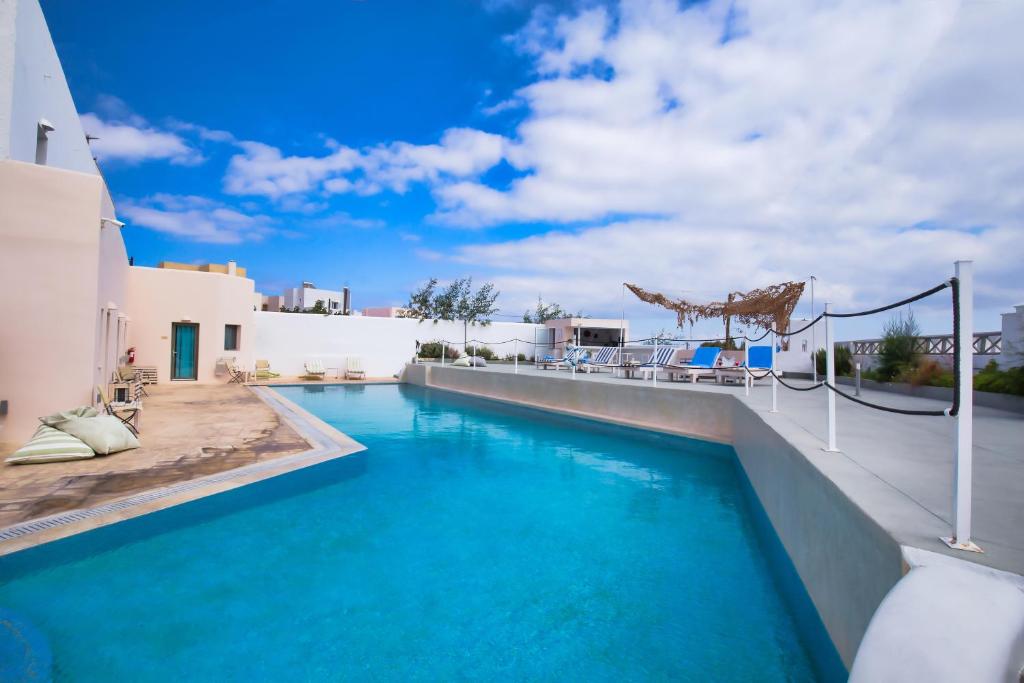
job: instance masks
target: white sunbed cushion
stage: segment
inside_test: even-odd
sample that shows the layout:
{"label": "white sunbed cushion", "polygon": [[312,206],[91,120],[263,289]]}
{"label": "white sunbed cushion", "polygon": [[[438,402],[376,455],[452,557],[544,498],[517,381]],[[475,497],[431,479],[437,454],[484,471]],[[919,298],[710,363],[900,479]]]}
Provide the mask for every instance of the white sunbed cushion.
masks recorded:
{"label": "white sunbed cushion", "polygon": [[454,367],[471,367],[471,362],[469,356],[461,356],[453,361],[450,365]]}
{"label": "white sunbed cushion", "polygon": [[10,464],[29,464],[78,460],[91,458],[95,456],[95,452],[88,445],[78,438],[55,428],[44,424],[39,427],[32,439],[21,448],[10,455],[5,461]]}
{"label": "white sunbed cushion", "polygon": [[58,429],[81,440],[99,455],[105,455],[131,449],[138,448],[140,444],[135,436],[117,417],[109,415],[103,415],[95,417],[79,417],[70,419],[58,425]]}

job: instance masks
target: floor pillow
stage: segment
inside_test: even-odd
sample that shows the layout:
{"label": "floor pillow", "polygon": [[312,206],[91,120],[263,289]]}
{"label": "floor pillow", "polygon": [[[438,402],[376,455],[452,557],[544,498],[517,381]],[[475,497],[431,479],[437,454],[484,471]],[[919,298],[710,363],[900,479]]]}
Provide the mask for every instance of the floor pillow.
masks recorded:
{"label": "floor pillow", "polygon": [[32,439],[22,447],[6,458],[6,462],[12,464],[29,464],[77,460],[95,457],[95,451],[81,440],[74,436],[47,425],[40,425]]}
{"label": "floor pillow", "polygon": [[38,418],[43,424],[52,427],[57,427],[59,423],[64,421],[73,417],[94,417],[99,415],[99,411],[91,406],[81,406],[71,410],[59,412],[48,416]]}
{"label": "floor pillow", "polygon": [[73,417],[57,425],[60,430],[81,440],[99,455],[105,455],[139,447],[138,439],[116,416],[102,415],[94,417]]}

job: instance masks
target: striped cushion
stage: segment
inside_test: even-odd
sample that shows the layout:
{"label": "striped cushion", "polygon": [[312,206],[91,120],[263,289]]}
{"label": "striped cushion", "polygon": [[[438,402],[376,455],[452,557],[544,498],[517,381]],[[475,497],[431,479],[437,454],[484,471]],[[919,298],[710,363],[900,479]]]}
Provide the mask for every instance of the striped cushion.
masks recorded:
{"label": "striped cushion", "polygon": [[27,444],[7,458],[6,462],[12,464],[27,464],[66,461],[92,458],[96,455],[91,448],[78,438],[47,425],[40,425],[34,436]]}

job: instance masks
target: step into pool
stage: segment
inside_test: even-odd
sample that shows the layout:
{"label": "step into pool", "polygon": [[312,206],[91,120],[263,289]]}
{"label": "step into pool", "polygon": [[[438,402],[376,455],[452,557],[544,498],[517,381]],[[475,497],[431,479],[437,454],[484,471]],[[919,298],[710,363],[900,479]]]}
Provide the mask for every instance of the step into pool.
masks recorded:
{"label": "step into pool", "polygon": [[279,387],[275,391],[362,443],[367,450],[324,464],[0,558],[0,607],[42,633],[55,680],[587,680],[803,681],[840,679],[846,674],[752,497],[731,447],[614,426],[409,385]]}

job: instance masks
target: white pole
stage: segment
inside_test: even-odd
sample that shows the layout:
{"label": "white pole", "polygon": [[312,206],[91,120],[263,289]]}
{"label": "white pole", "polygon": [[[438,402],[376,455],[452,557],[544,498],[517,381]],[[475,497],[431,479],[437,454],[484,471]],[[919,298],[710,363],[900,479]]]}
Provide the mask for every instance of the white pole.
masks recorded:
{"label": "white pole", "polygon": [[959,324],[957,340],[960,347],[960,365],[955,370],[959,384],[959,411],[956,418],[955,467],[953,493],[953,537],[945,540],[951,548],[980,552],[980,548],[971,541],[973,436],[973,263],[969,261],[957,261],[954,267],[959,282]]}
{"label": "white pole", "polygon": [[[826,381],[831,386],[835,387],[834,343],[833,338],[833,323],[831,317],[825,317],[826,345]],[[828,446],[826,450],[830,452],[839,452],[836,443],[836,401],[835,392],[827,388],[828,412],[827,422],[828,438]],[[825,314],[831,313],[831,303],[825,302]]]}
{"label": "white pole", "polygon": [[441,365],[443,368],[445,359],[446,351],[446,342],[442,341],[442,348]]}
{"label": "white pole", "polygon": [[775,333],[770,334],[771,348],[770,362],[773,374],[772,377],[772,403],[771,412],[773,413],[778,412],[777,407],[777,388],[778,383],[775,374],[775,360],[776,338]]}
{"label": "white pole", "polygon": [[514,339],[514,374],[518,374],[518,339]]}
{"label": "white pole", "polygon": [[654,351],[652,357],[652,385],[656,387],[657,383],[657,367],[658,345],[658,336],[656,336],[654,340]]}
{"label": "white pole", "polygon": [[744,373],[745,395],[749,397],[753,379],[750,367],[749,358],[749,351],[750,345],[749,342],[745,344],[745,352],[744,367],[746,368]]}
{"label": "white pole", "polygon": [[[812,333],[812,369],[813,383],[817,384],[816,357],[817,352],[816,341],[816,324],[812,323],[811,329]],[[811,290],[811,320],[814,321],[814,285],[816,278],[814,275],[810,276]]]}

